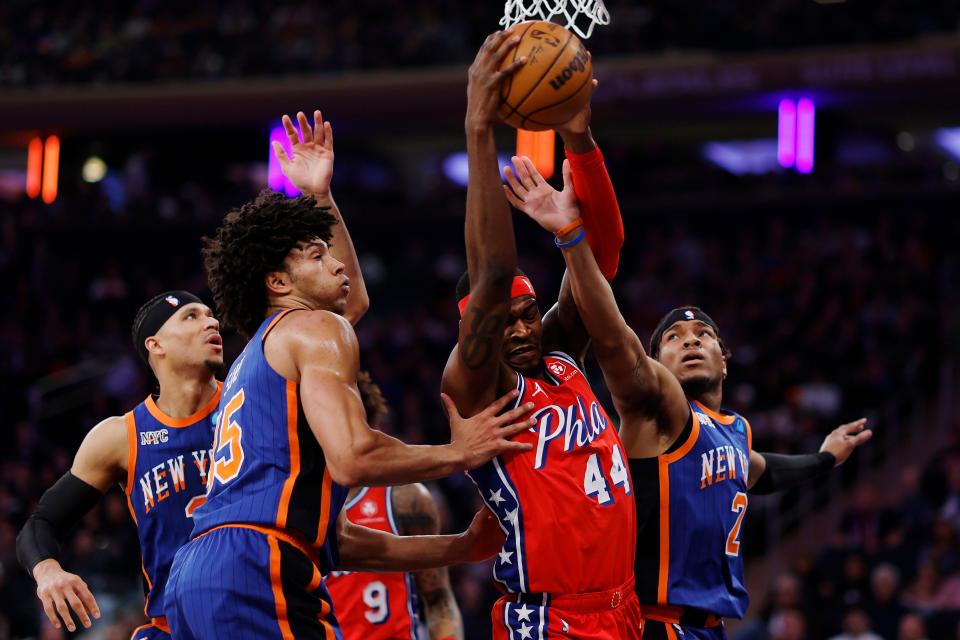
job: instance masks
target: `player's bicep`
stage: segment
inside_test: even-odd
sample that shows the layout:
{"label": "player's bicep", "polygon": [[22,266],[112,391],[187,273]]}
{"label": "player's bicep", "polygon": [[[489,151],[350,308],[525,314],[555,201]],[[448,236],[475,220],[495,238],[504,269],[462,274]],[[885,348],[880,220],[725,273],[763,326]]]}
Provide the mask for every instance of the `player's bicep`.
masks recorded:
{"label": "player's bicep", "polygon": [[339,483],[350,485],[359,452],[363,450],[372,438],[372,433],[366,422],[362,402],[356,386],[356,376],[359,363],[359,354],[354,335],[334,335],[320,336],[299,348],[297,359],[300,376],[301,405],[310,428],[322,448],[333,479]]}
{"label": "player's bicep", "polygon": [[647,356],[636,334],[631,331],[622,348],[617,349],[606,346],[596,346],[595,351],[612,397],[621,411],[633,413],[644,418],[656,418],[662,427],[671,432],[681,431],[689,416],[689,409],[684,392],[675,376],[659,362]]}
{"label": "player's bicep", "polygon": [[124,482],[127,468],[130,448],[125,420],[121,417],[111,417],[98,424],[86,435],[75,456],[70,472],[79,479],[103,492],[110,488],[115,482]]}
{"label": "player's bicep", "polygon": [[755,451],[751,450],[749,454],[749,458],[750,462],[749,467],[748,481],[747,483],[748,489],[752,489],[759,479],[764,473],[766,469],[766,460],[763,455]]}
{"label": "player's bicep", "polygon": [[471,291],[471,298],[460,323],[457,347],[451,355],[444,372],[443,387],[468,418],[495,400],[501,365],[501,352],[504,330],[509,313],[508,293],[500,298],[501,302],[493,302],[495,297],[489,287],[481,285],[476,292]]}
{"label": "player's bicep", "polygon": [[432,496],[429,491],[423,484],[417,483],[395,487],[391,492],[392,506],[399,534],[404,535],[435,535],[440,533],[440,521],[439,512]]}
{"label": "player's bicep", "polygon": [[655,393],[656,378],[652,366],[649,362],[638,337],[630,329],[617,345],[595,342],[593,348],[595,356],[603,372],[605,380],[612,397],[620,403],[629,406],[640,405],[648,403],[650,395]]}
{"label": "player's bicep", "polygon": [[303,371],[301,393],[304,412],[311,430],[323,450],[325,459],[334,481],[352,487],[357,469],[357,460],[368,447],[372,438],[371,430],[366,423],[362,402],[355,385],[336,372],[319,367],[311,367]]}

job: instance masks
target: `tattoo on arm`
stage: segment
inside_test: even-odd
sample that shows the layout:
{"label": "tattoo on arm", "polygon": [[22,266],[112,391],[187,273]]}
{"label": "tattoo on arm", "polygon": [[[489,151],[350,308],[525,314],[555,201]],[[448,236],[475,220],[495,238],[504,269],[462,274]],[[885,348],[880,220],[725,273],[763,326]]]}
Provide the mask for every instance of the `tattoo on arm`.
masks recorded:
{"label": "tattoo on arm", "polygon": [[464,635],[462,620],[459,608],[450,587],[448,578],[445,570],[433,570],[416,574],[420,585],[427,581],[421,579],[421,574],[428,573],[442,573],[442,586],[426,592],[421,586],[420,593],[425,606],[426,620],[432,639],[449,638],[463,639]]}
{"label": "tattoo on arm", "polygon": [[461,352],[464,363],[470,369],[476,370],[486,365],[494,354],[495,339],[502,330],[503,317],[499,314],[486,312],[478,307],[471,307],[472,316],[470,329],[461,346]]}
{"label": "tattoo on arm", "polygon": [[643,375],[642,370],[646,364],[646,357],[647,357],[645,353],[641,353],[638,357],[635,363],[633,370],[633,375],[634,379],[642,379]]}
{"label": "tattoo on arm", "polygon": [[395,487],[392,493],[393,508],[399,535],[433,535],[438,534],[440,530],[439,515],[430,492],[422,485],[415,484]]}
{"label": "tattoo on arm", "polygon": [[437,522],[430,514],[411,512],[413,513],[395,514],[398,528],[404,535],[431,535],[435,533]]}
{"label": "tattoo on arm", "polygon": [[[449,637],[462,639],[464,635],[460,611],[451,588],[448,571],[444,569],[428,569],[414,573],[417,590],[424,604],[424,611],[431,638],[436,639]],[[399,533],[403,535],[430,535],[439,533],[440,529],[439,513],[431,495],[422,485],[407,485],[393,489],[393,507]]]}

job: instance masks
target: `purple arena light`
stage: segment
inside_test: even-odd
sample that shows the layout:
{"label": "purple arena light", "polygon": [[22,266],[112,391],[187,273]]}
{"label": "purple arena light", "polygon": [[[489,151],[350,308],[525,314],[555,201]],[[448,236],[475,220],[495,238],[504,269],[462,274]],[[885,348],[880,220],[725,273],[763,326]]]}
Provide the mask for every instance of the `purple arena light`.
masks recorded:
{"label": "purple arena light", "polygon": [[779,164],[785,168],[793,167],[796,160],[796,123],[797,119],[796,106],[792,100],[784,99],[779,103],[778,134],[778,143],[777,156]]}
{"label": "purple arena light", "polygon": [[800,100],[797,105],[797,121],[796,168],[799,173],[808,174],[812,172],[814,164],[815,120],[815,106],[812,100],[805,98]]}
{"label": "purple arena light", "polygon": [[710,162],[732,174],[740,176],[749,174],[756,175],[763,175],[778,170],[777,142],[772,139],[766,139],[731,141],[714,141],[706,143],[702,149],[703,156]]}
{"label": "purple arena light", "polygon": [[955,127],[951,128],[941,128],[936,130],[934,136],[936,142],[938,146],[952,156],[955,160],[960,161],[960,127]]}
{"label": "purple arena light", "polygon": [[282,191],[289,197],[294,197],[300,194],[300,191],[286,178],[281,169],[280,163],[275,156],[272,143],[275,141],[279,142],[283,147],[288,156],[292,154],[292,148],[291,143],[282,125],[277,125],[272,128],[270,134],[268,173],[268,184],[269,188],[275,191]]}
{"label": "purple arena light", "polygon": [[787,99],[780,100],[778,111],[778,135],[777,158],[780,165],[785,168],[795,168],[799,173],[808,174],[812,172],[814,163],[815,119],[815,105],[812,99],[802,98],[797,102]]}
{"label": "purple arena light", "polygon": [[[469,171],[468,164],[468,160],[466,152],[455,152],[446,156],[442,161],[442,170],[445,176],[452,182],[462,187],[466,187],[468,183]],[[506,166],[512,166],[510,156],[502,154],[497,155],[502,181],[506,180],[503,169]]]}

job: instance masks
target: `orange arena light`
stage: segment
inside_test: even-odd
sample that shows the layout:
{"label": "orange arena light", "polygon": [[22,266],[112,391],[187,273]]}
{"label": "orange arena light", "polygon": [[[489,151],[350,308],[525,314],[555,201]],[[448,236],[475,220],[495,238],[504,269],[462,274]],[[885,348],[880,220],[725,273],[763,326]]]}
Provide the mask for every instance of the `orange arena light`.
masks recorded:
{"label": "orange arena light", "polygon": [[40,194],[41,188],[41,176],[43,143],[40,137],[36,137],[30,140],[28,147],[26,182],[25,188],[27,196],[33,199],[37,198]]}
{"label": "orange arena light", "polygon": [[44,203],[51,204],[56,199],[58,186],[58,178],[60,147],[60,142],[58,136],[52,135],[46,139],[44,147],[43,178],[42,191],[42,199]]}
{"label": "orange arena light", "polygon": [[537,169],[545,179],[551,179],[555,169],[555,134],[553,130],[541,131],[537,132],[517,129],[517,155],[529,157]]}

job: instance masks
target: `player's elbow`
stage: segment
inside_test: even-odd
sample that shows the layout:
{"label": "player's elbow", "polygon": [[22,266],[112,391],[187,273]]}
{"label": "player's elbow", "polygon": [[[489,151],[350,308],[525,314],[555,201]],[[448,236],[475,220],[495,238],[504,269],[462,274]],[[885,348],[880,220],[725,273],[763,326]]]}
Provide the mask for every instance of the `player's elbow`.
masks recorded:
{"label": "player's elbow", "polygon": [[365,288],[361,291],[357,292],[353,298],[349,301],[347,311],[343,314],[351,324],[355,326],[359,321],[367,312],[370,306],[370,300]]}
{"label": "player's elbow", "polygon": [[328,467],[332,480],[342,486],[350,488],[382,484],[382,462],[377,459],[377,441],[373,438],[359,438],[334,459],[329,460]]}
{"label": "player's elbow", "polygon": [[363,486],[365,482],[365,474],[362,466],[354,461],[342,461],[335,463],[328,461],[328,469],[331,479],[338,485],[349,488]]}

